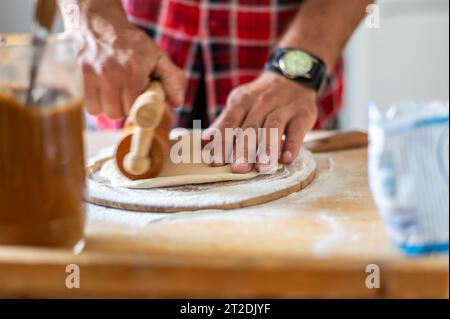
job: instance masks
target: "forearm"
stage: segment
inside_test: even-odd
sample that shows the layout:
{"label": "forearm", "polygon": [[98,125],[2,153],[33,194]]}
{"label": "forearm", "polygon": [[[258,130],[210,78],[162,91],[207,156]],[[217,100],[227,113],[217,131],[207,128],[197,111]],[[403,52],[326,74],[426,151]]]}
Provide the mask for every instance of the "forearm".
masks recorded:
{"label": "forearm", "polygon": [[130,24],[122,7],[120,0],[58,0],[58,4],[63,17],[64,23],[66,30],[82,29],[90,29],[88,30],[103,28],[109,25],[122,25],[129,26]]}
{"label": "forearm", "polygon": [[282,38],[279,43],[279,47],[291,47],[304,50],[316,55],[324,60],[330,73],[341,55],[347,41],[364,16],[366,7],[374,1],[372,0],[305,0],[295,19]]}

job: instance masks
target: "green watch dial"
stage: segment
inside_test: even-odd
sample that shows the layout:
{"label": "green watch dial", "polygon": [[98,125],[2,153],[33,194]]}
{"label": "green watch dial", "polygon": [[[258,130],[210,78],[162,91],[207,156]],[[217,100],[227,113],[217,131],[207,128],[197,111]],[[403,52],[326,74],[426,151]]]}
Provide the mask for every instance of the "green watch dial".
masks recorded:
{"label": "green watch dial", "polygon": [[300,76],[308,74],[311,70],[313,68],[314,62],[313,58],[308,54],[304,52],[295,50],[286,52],[280,60],[280,66],[283,71],[287,74],[293,76]]}

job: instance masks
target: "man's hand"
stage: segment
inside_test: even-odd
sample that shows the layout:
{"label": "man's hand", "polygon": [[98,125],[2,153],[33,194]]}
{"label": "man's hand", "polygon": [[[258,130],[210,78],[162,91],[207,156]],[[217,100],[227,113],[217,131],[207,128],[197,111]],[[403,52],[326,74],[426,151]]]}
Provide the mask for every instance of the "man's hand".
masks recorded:
{"label": "man's hand", "polygon": [[[272,150],[277,149],[270,144],[270,134],[261,137],[260,146],[266,144],[266,149],[270,151],[270,164],[268,168],[260,163],[255,166],[261,171],[271,170],[274,160],[280,158],[283,163],[290,164],[298,155],[305,134],[313,127],[317,117],[316,103],[317,95],[313,90],[296,83],[277,74],[265,72],[255,81],[237,88],[231,93],[226,108],[219,118],[211,127],[221,129],[222,137],[226,128],[278,128],[278,135],[276,139],[281,151],[280,155]],[[278,43],[279,48],[295,48],[312,53],[322,58],[327,66],[327,71],[333,70],[347,41],[365,14],[366,5],[373,3],[373,0],[363,0],[359,1],[349,0],[304,0],[294,20]],[[239,173],[248,172],[253,168],[254,164],[239,164],[243,159],[230,156],[235,145],[223,145],[221,164],[232,161],[232,171]],[[244,154],[244,161],[253,160],[255,154]],[[210,131],[205,133],[205,141],[212,135]],[[282,147],[281,142],[283,133],[287,136]],[[243,144],[237,137],[237,142],[232,144]]]}
{"label": "man's hand", "polygon": [[[312,129],[317,118],[316,99],[316,91],[271,72],[265,72],[254,81],[234,89],[229,96],[226,108],[210,128],[219,129],[224,137],[226,128],[236,129],[240,127],[244,130],[248,128],[258,129],[263,127],[263,132],[268,132],[270,128],[278,128],[278,136],[270,140],[270,134],[264,134],[258,137],[259,142],[257,150],[261,151],[261,147],[265,145],[266,155],[271,159],[270,163],[248,163],[257,158],[261,158],[264,154],[251,154],[252,148],[245,148],[244,163],[239,163],[242,159],[233,158],[232,171],[238,173],[245,173],[251,171],[255,165],[257,170],[264,171],[271,170],[279,158],[283,164],[291,164],[299,153],[305,134]],[[228,160],[236,146],[239,136],[233,145],[223,145],[222,162],[213,164],[222,165]],[[271,140],[279,145],[271,145]],[[283,134],[285,135],[284,143],[282,140]],[[276,150],[281,151],[275,154]]]}
{"label": "man's hand", "polygon": [[143,32],[129,23],[118,1],[67,0],[60,3],[62,10],[67,3],[78,5],[82,17],[80,24],[68,31],[74,31],[80,45],[79,58],[85,78],[85,103],[88,113],[95,115],[103,112],[110,118],[117,119],[127,115],[133,103],[139,94],[145,89],[148,84],[150,76],[161,81],[168,97],[168,103],[177,108],[183,103],[186,80],[183,71],[173,64],[157,45]]}

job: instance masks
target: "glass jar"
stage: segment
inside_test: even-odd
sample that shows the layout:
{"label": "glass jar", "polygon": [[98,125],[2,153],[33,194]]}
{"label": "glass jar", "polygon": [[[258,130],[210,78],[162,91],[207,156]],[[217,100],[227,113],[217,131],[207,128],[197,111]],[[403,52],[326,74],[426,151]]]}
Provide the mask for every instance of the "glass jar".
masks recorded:
{"label": "glass jar", "polygon": [[0,35],[0,245],[20,245],[68,247],[79,251],[83,245],[84,213],[84,189],[85,183],[82,104],[83,100],[83,90],[82,75],[76,63],[76,53],[71,39],[62,35],[52,37],[48,42],[42,62],[39,68],[32,103],[26,103],[26,91],[28,86],[32,53],[31,37],[26,36]]}

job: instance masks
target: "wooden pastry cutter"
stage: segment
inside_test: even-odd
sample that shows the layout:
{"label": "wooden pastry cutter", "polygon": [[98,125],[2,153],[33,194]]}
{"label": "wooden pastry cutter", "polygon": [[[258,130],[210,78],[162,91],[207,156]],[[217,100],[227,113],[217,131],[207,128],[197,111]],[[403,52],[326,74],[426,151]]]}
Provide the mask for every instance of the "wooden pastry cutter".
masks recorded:
{"label": "wooden pastry cutter", "polygon": [[154,177],[161,171],[166,157],[169,151],[169,135],[172,123],[172,116],[165,102],[165,94],[161,83],[157,81],[152,81],[147,88],[136,100],[131,109],[130,114],[124,129],[125,136],[119,143],[116,149],[115,156],[116,164],[121,173],[132,180],[146,179]]}

